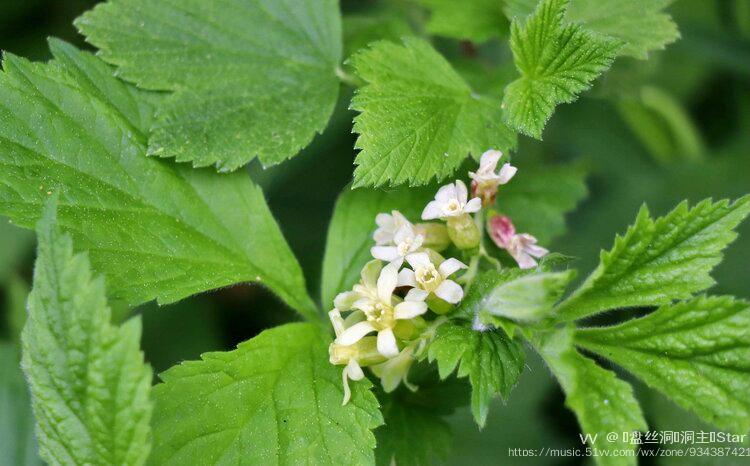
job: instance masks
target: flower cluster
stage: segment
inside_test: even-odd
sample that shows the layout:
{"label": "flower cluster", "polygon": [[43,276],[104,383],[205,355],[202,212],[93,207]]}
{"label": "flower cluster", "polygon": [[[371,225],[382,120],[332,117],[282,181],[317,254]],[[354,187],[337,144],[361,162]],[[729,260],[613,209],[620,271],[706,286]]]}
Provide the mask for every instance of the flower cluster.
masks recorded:
{"label": "flower cluster", "polygon": [[[507,162],[495,173],[502,153],[492,150],[482,154],[479,170],[469,173],[471,180],[471,199],[466,184],[459,180],[440,188],[422,212],[421,220],[440,220],[445,222],[412,223],[398,211],[377,214],[375,221],[378,226],[373,235],[375,245],[371,249],[372,260],[362,268],[360,280],[351,290],[338,294],[329,315],[336,337],[329,350],[331,364],[343,365],[344,405],[351,397],[348,380],[360,380],[365,376],[362,367],[367,365],[380,380],[385,392],[392,391],[402,383],[412,390],[417,389],[406,379],[412,363],[420,357],[434,335],[437,327],[464,297],[464,284],[467,288],[475,274],[479,256],[487,254],[482,243],[485,229],[481,216],[482,209],[494,203],[499,186],[508,183],[518,170]],[[508,216],[493,215],[486,224],[487,232],[497,246],[508,251],[522,269],[537,265],[533,258],[542,256],[548,252],[536,244],[535,238],[527,234],[517,234]],[[469,266],[457,258],[442,256],[445,252],[471,259]]]}

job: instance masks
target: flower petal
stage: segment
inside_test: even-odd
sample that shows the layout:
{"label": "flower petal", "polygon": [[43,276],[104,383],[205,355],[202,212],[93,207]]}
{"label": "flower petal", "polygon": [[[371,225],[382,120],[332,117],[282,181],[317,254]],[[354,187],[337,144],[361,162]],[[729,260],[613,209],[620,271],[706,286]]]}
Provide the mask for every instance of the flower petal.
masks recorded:
{"label": "flower petal", "polygon": [[398,355],[399,352],[395,337],[393,332],[391,328],[387,328],[378,332],[377,341],[377,348],[379,353],[384,356],[389,358]]}
{"label": "flower petal", "polygon": [[468,196],[468,191],[466,185],[460,180],[456,180],[455,185],[456,199],[462,204],[466,203]]}
{"label": "flower petal", "polygon": [[424,241],[424,236],[420,234],[419,234],[414,237],[413,242],[411,247],[411,251],[415,251],[421,247]]}
{"label": "flower petal", "polygon": [[333,328],[336,336],[339,336],[345,329],[344,325],[344,321],[339,310],[337,309],[332,309],[328,314]]}
{"label": "flower petal", "polygon": [[456,188],[454,184],[451,183],[440,187],[435,196],[435,200],[442,204],[446,203],[452,199],[456,198]]}
{"label": "flower petal", "polygon": [[360,366],[356,360],[351,359],[345,368],[348,372],[348,377],[351,379],[356,381],[364,379],[364,374]]}
{"label": "flower petal", "polygon": [[496,168],[497,164],[502,156],[502,152],[497,150],[489,150],[484,152],[480,158],[480,163],[479,172],[493,172]]}
{"label": "flower petal", "polygon": [[387,264],[381,271],[377,284],[377,291],[379,300],[384,303],[390,304],[393,292],[397,284],[398,272],[398,268],[401,264]]}
{"label": "flower petal", "polygon": [[352,308],[354,303],[359,297],[358,293],[351,291],[347,291],[338,294],[334,300],[334,307],[340,311],[347,311]]}
{"label": "flower petal", "polygon": [[499,173],[499,180],[498,180],[500,184],[505,184],[509,182],[517,172],[517,168],[506,162],[502,167]]}
{"label": "flower petal", "polygon": [[340,335],[336,338],[335,343],[346,346],[354,344],[368,334],[376,330],[367,320],[356,324],[348,328]]}
{"label": "flower petal", "polygon": [[466,264],[454,258],[449,258],[442,262],[438,268],[439,271],[444,278],[449,276],[458,270],[468,268]]}
{"label": "flower petal", "polygon": [[417,285],[415,275],[413,270],[409,269],[402,269],[398,275],[397,286],[407,286],[416,287]]}
{"label": "flower petal", "polygon": [[476,212],[480,210],[482,206],[482,202],[480,198],[476,197],[474,198],[473,198],[464,206],[463,211],[465,213],[472,213]]}
{"label": "flower petal", "polygon": [[424,301],[430,293],[426,291],[418,288],[411,288],[407,293],[404,299],[406,301]]}
{"label": "flower petal", "polygon": [[383,266],[381,262],[377,260],[373,260],[366,263],[361,272],[361,276],[362,284],[366,287],[371,289],[376,287],[377,280]]}
{"label": "flower petal", "polygon": [[396,305],[394,309],[394,317],[399,320],[410,319],[423,314],[427,311],[427,304],[422,301],[413,301],[404,301]]}
{"label": "flower petal", "polygon": [[400,256],[398,250],[395,246],[373,246],[370,251],[372,256],[377,259],[389,262]]}
{"label": "flower petal", "polygon": [[349,401],[351,397],[351,393],[350,388],[348,382],[348,374],[349,372],[346,366],[342,371],[342,382],[343,386],[344,394],[342,405],[346,405]]}
{"label": "flower petal", "polygon": [[415,235],[412,225],[408,225],[404,224],[396,232],[394,236],[394,243],[398,245],[398,244],[403,242],[409,239],[413,240]]}
{"label": "flower petal", "polygon": [[447,302],[454,304],[459,302],[463,297],[463,289],[457,283],[452,280],[444,280],[438,287],[434,292],[435,295]]}
{"label": "flower petal", "polygon": [[413,269],[420,267],[424,267],[429,266],[431,262],[427,253],[421,252],[413,253],[406,256],[407,262],[411,265]]}
{"label": "flower petal", "polygon": [[437,201],[430,201],[424,209],[420,217],[424,220],[430,220],[438,218],[442,215],[441,203]]}

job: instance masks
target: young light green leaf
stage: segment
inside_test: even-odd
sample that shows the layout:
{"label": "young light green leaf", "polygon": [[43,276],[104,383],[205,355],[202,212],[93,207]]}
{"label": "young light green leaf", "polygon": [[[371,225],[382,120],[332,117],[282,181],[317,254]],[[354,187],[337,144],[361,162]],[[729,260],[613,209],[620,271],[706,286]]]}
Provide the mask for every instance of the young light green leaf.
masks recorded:
{"label": "young light green leaf", "polygon": [[627,55],[646,60],[650,51],[663,49],[669,44],[677,40],[680,36],[676,25],[670,16],[662,11],[674,1],[672,0],[571,0],[567,15],[567,20],[577,23],[581,23],[587,29],[621,40],[624,44],[620,51],[620,55]]}
{"label": "young light green leaf", "polygon": [[[534,344],[560,383],[566,395],[566,404],[576,415],[582,430],[582,435],[593,449],[623,452],[634,449],[638,446],[623,438],[622,432],[647,431],[648,427],[638,402],[634,397],[632,387],[627,383],[619,379],[613,372],[603,369],[592,360],[581,355],[572,345],[573,329],[566,328],[538,338]],[[633,466],[637,464],[635,456],[625,456],[621,455],[601,455],[596,458],[598,466]],[[616,440],[606,435],[613,432],[618,433]]]}
{"label": "young light green leaf", "polygon": [[340,368],[328,363],[328,346],[330,339],[311,324],[288,324],[264,332],[230,352],[203,354],[202,360],[182,363],[160,375],[164,383],[155,386],[154,441],[153,464],[331,464],[374,464],[375,438],[371,430],[383,423],[377,401],[367,380],[352,383],[352,397],[348,405],[342,406],[343,390]]}
{"label": "young light green leaf", "polygon": [[446,323],[438,327],[436,337],[427,350],[429,361],[437,361],[440,377],[446,379],[458,366],[457,377],[468,377],[472,386],[471,409],[475,420],[480,427],[484,426],[493,397],[498,394],[506,399],[522,371],[525,357],[523,347],[516,341],[511,340],[502,330],[479,332],[451,323]]}
{"label": "young light green leaf", "polygon": [[495,37],[502,37],[507,34],[508,23],[502,11],[502,0],[466,0],[458,2],[453,0],[419,0],[419,3],[426,7],[430,12],[430,17],[426,27],[430,34],[458,39],[463,39],[481,43]]}
{"label": "young light green leaf", "polygon": [[371,235],[376,228],[375,219],[378,213],[390,213],[394,210],[398,210],[410,220],[418,220],[422,209],[435,193],[426,189],[399,189],[387,191],[367,188],[351,189],[347,185],[337,200],[329,227],[323,263],[321,293],[323,308],[330,308],[336,294],[349,289],[359,280],[361,268],[372,258],[370,248],[375,244]]}
{"label": "young light green leaf", "polygon": [[354,119],[354,131],[360,133],[355,146],[361,150],[356,159],[355,186],[372,186],[404,184],[423,185],[435,178],[439,180],[452,174],[469,153],[476,157],[490,148],[506,150],[516,145],[515,133],[503,123],[499,103],[495,99],[477,95],[443,57],[422,39],[406,38],[403,45],[380,41],[352,58],[357,73],[367,84],[358,90],[351,107],[361,113]]}
{"label": "young light green leaf", "polygon": [[530,233],[536,237],[541,244],[547,245],[553,238],[565,233],[565,215],[573,210],[588,195],[585,181],[586,171],[578,165],[525,166],[521,163],[513,182],[502,187],[497,197],[496,208],[502,213],[511,217],[518,231]]}
{"label": "young light green leaf", "polygon": [[134,318],[117,327],[110,323],[111,312],[107,304],[103,279],[93,279],[87,257],[83,254],[74,255],[71,238],[56,229],[55,202],[50,202],[37,228],[38,246],[33,285],[28,303],[29,317],[22,333],[23,355],[23,368],[30,385],[41,456],[49,464],[141,465],[145,463],[150,449],[150,421],[152,406],[150,395],[152,371],[144,362],[139,346],[141,323],[139,318]]}
{"label": "young light green leaf", "polygon": [[575,275],[573,270],[562,272],[542,272],[530,271],[513,268],[500,271],[493,270],[486,272],[477,279],[460,306],[459,311],[468,316],[499,316],[521,323],[529,323],[536,322],[549,315],[555,304],[562,296],[567,286]]}
{"label": "young light green leaf", "polygon": [[539,1],[540,0],[504,0],[504,5],[503,9],[508,19],[512,21],[517,20],[522,20],[533,13]]}
{"label": "young light green leaf", "polygon": [[102,57],[118,67],[120,76],[146,89],[175,92],[159,109],[149,140],[149,154],[189,161],[197,168],[215,164],[220,171],[234,170],[257,156],[265,166],[276,164],[294,155],[324,129],[336,102],[339,87],[336,70],[341,54],[341,26],[337,0],[231,0],[220,2],[196,0],[109,0],[83,15],[75,24],[91,43],[100,48]]}
{"label": "young light green leaf", "polygon": [[706,421],[719,427],[745,434],[750,428],[750,303],[726,297],[699,297],[688,301],[663,306],[645,317],[630,320],[611,327],[582,329],[576,336],[576,343],[586,349],[595,352],[616,362],[685,408],[695,412]]}
{"label": "young light green leaf", "polygon": [[588,89],[592,81],[609,67],[621,45],[619,41],[588,31],[577,25],[563,23],[568,0],[543,0],[532,15],[522,24],[516,19],[511,26],[511,46],[516,66],[522,76],[506,87],[503,102],[503,117],[510,126],[523,133],[539,139],[546,122],[551,116],[557,104],[574,102],[580,93]]}
{"label": "young light green leaf", "polygon": [[725,200],[714,203],[710,199],[702,201],[691,209],[686,201],[680,204],[666,216],[653,220],[645,206],[640,210],[634,225],[630,227],[624,236],[618,236],[611,251],[601,253],[599,265],[579,288],[558,307],[557,313],[562,319],[573,320],[611,309],[627,307],[661,305],[676,299],[684,299],[713,285],[714,281],[709,274],[715,265],[721,262],[722,250],[738,236],[733,230],[750,212],[750,196],[746,196],[733,203]]}
{"label": "young light green leaf", "polygon": [[39,466],[43,464],[37,453],[38,448],[34,433],[34,423],[28,391],[20,365],[20,355],[15,346],[7,342],[0,342],[0,414],[0,464],[18,466]]}
{"label": "young light green leaf", "polygon": [[288,247],[265,202],[263,194],[244,172],[221,177],[210,170],[196,170],[146,156],[145,136],[140,125],[149,119],[142,104],[133,98],[134,91],[113,77],[105,64],[93,56],[56,41],[51,48],[57,59],[49,64],[35,64],[7,53],[0,79],[0,160],[1,165],[0,212],[26,228],[34,225],[48,196],[60,192],[60,225],[73,236],[76,246],[89,252],[93,267],[105,274],[111,295],[135,305],[155,298],[166,304],[200,292],[245,281],[261,281],[304,315],[316,316],[315,305],[306,293],[302,271]]}

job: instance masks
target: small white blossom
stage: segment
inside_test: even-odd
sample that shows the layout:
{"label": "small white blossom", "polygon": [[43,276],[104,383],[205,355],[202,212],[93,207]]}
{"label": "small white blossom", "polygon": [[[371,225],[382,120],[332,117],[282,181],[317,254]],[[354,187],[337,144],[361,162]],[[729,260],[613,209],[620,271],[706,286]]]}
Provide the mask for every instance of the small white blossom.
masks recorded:
{"label": "small white blossom", "polygon": [[465,214],[477,212],[481,209],[482,205],[481,199],[475,198],[468,200],[468,192],[465,184],[458,179],[454,184],[449,184],[442,187],[437,192],[433,201],[429,202],[423,211],[421,217],[424,221],[439,218],[443,219],[451,217],[457,217]]}
{"label": "small white blossom", "polygon": [[477,172],[469,172],[469,177],[475,182],[480,185],[492,185],[496,186],[507,184],[517,172],[517,168],[508,163],[504,163],[499,172],[495,173],[496,168],[500,158],[503,156],[502,152],[494,150],[488,150],[480,157],[480,165]]}
{"label": "small white blossom", "polygon": [[[344,391],[344,396],[342,404],[346,405],[350,399],[351,393],[348,381],[350,379],[357,381],[364,379],[364,374],[359,363],[354,355],[356,351],[344,351],[344,356],[348,361],[342,372],[342,380]],[[345,329],[345,323],[338,309],[334,309],[328,313],[337,338]],[[339,364],[342,362],[340,354],[342,351],[337,348],[334,343],[329,347],[330,359],[331,364]]]}
{"label": "small white blossom", "polygon": [[463,299],[463,288],[448,277],[459,269],[468,268],[465,264],[454,258],[450,258],[442,262],[438,268],[434,266],[427,253],[414,253],[407,256],[406,260],[413,269],[403,269],[398,276],[398,286],[414,286],[407,296],[411,295],[413,299],[423,300],[431,293],[449,303],[455,304]]}
{"label": "small white blossom", "polygon": [[400,212],[393,210],[390,214],[384,213],[380,213],[377,215],[375,220],[378,227],[373,234],[373,238],[377,245],[394,245],[394,237],[401,227],[405,225],[412,226],[412,225]]}
{"label": "small white blossom", "polygon": [[529,234],[517,234],[515,228],[509,217],[497,215],[490,219],[489,224],[489,234],[497,246],[508,251],[522,270],[535,267],[538,264],[534,258],[540,258],[546,255],[549,251],[542,247],[537,245],[537,239],[533,236]]}
{"label": "small white blossom", "polygon": [[374,258],[377,259],[394,263],[400,267],[405,257],[409,254],[418,250],[422,245],[424,241],[424,237],[420,234],[416,234],[411,224],[404,224],[398,229],[393,238],[394,246],[375,246],[371,248],[371,253]]}
{"label": "small white blossom", "polygon": [[372,283],[372,266],[366,275],[363,270],[363,282],[353,288],[361,297],[352,305],[356,309],[362,311],[366,319],[353,325],[345,330],[337,337],[335,342],[341,345],[350,345],[355,343],[371,332],[377,332],[377,350],[385,357],[395,357],[399,352],[393,329],[397,320],[410,319],[427,312],[427,304],[410,292],[401,303],[392,295],[396,287],[398,276],[398,267],[394,264],[389,264],[381,269],[376,283]]}

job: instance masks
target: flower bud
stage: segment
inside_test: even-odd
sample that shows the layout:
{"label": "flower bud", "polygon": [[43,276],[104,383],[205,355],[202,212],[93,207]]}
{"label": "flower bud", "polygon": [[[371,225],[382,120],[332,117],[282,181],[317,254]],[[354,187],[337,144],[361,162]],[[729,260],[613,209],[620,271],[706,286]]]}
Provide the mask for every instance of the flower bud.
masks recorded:
{"label": "flower bud", "polygon": [[450,240],[446,226],[444,224],[428,222],[430,223],[421,223],[414,225],[414,230],[416,234],[423,236],[424,240],[422,246],[433,249],[437,251],[441,251],[447,248],[450,244]]}
{"label": "flower bud", "polygon": [[477,247],[480,242],[480,232],[472,218],[469,214],[463,214],[459,216],[447,218],[447,228],[449,237],[459,249],[471,249]]}

